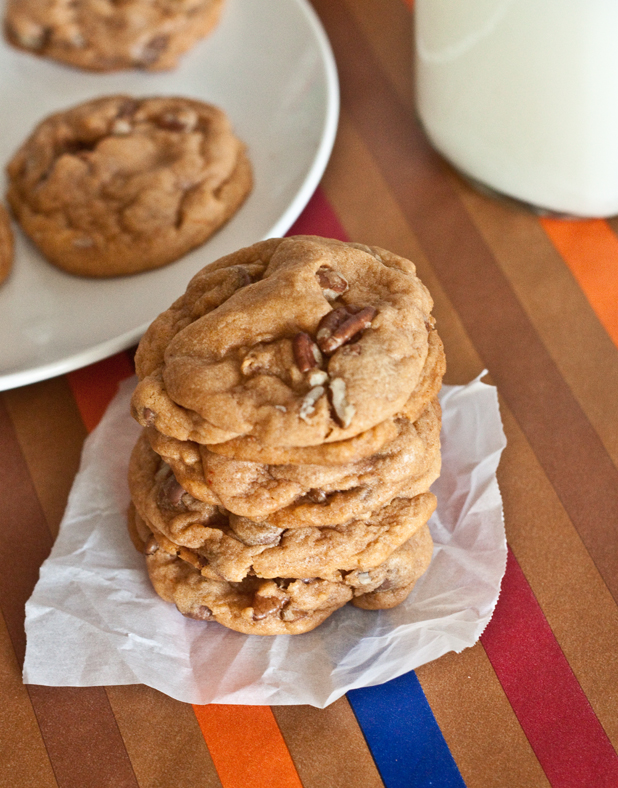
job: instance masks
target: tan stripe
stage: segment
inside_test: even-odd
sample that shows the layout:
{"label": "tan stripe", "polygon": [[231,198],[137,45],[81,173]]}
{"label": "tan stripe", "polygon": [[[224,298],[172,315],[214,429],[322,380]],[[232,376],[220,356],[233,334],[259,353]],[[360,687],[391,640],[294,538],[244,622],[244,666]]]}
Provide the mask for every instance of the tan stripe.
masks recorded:
{"label": "tan stripe", "polygon": [[520,725],[481,645],[477,645],[458,654],[450,653],[438,660],[421,667],[416,672],[425,694],[456,763],[468,788],[546,788],[549,783]]}
{"label": "tan stripe", "polygon": [[528,316],[614,462],[618,464],[618,352],[569,270],[535,217],[478,194],[454,176],[454,181],[468,213],[491,248],[498,263],[509,280]]}
{"label": "tan stripe", "polygon": [[59,377],[16,390],[4,392],[4,398],[22,452],[52,535],[56,537],[71,486],[79,465],[81,450],[86,433],[84,426],[65,377]]}
{"label": "tan stripe", "polygon": [[58,788],[30,701],[27,690],[22,682],[21,674],[8,633],[4,619],[0,612],[0,702],[0,788]]}
{"label": "tan stripe", "polygon": [[107,694],[139,784],[141,788],[221,788],[221,784],[191,705],[179,702],[147,686],[133,685],[108,687]]}
{"label": "tan stripe", "polygon": [[[410,259],[415,263],[420,277],[430,291],[435,303],[434,313],[440,335],[444,343],[447,360],[447,370],[445,382],[462,384],[469,381],[482,371],[482,364],[441,284],[427,260],[373,159],[346,112],[342,109],[338,134],[330,161],[322,182],[326,195],[352,240],[380,246]],[[356,186],[360,172],[363,180],[363,189]]]}
{"label": "tan stripe", "polygon": [[380,64],[381,69],[388,78],[402,103],[410,110],[412,106],[413,98],[412,82],[413,64],[412,17],[409,9],[399,0],[344,0],[349,12],[357,21]]}
{"label": "tan stripe", "polygon": [[618,685],[618,608],[536,459],[529,444],[508,408],[502,403],[502,416],[510,442],[503,455],[499,472],[504,504],[508,540],[574,673],[614,746],[618,747],[618,716],[616,712],[616,689]]}
{"label": "tan stripe", "polygon": [[350,788],[355,785],[364,788],[383,788],[383,783],[349,703],[344,697],[324,709],[319,709],[309,706],[277,706],[272,709],[298,772],[304,788]]}

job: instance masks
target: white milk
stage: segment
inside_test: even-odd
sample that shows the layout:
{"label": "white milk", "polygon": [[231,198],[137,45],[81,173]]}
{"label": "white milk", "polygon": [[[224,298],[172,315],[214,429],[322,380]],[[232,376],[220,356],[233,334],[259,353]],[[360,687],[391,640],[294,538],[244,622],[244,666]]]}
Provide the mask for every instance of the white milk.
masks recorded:
{"label": "white milk", "polygon": [[434,146],[464,173],[502,193],[553,211],[582,216],[606,216],[618,213],[618,0],[415,0],[418,113]]}

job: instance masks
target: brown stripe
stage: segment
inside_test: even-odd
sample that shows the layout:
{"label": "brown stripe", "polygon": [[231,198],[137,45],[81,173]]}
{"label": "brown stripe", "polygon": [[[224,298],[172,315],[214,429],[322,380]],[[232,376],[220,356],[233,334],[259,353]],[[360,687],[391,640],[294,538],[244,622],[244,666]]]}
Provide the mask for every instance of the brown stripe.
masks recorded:
{"label": "brown stripe", "polygon": [[481,645],[477,645],[458,654],[450,653],[438,660],[418,668],[416,672],[435,717],[468,788],[502,788],[520,786],[548,787],[549,783],[521,727]]}
{"label": "brown stripe", "polygon": [[511,210],[507,205],[474,192],[458,178],[454,178],[454,183],[469,214],[491,248],[498,263],[508,278],[519,299],[559,369],[614,461],[618,461],[618,350],[600,323],[588,301],[536,218],[524,212]]}
{"label": "brown stripe", "polygon": [[166,788],[221,788],[221,784],[191,705],[179,702],[149,687],[141,685],[107,687],[107,693],[139,784],[143,788],[149,787]]}
{"label": "brown stripe", "polygon": [[304,788],[349,788],[356,785],[365,788],[383,788],[383,783],[354,715],[346,698],[342,698],[321,710],[310,706],[277,706],[272,709],[299,774]]}
{"label": "brown stripe", "polygon": [[527,436],[535,452],[612,593],[618,599],[618,471],[547,352],[483,240],[470,221],[451,184],[441,161],[430,149],[413,116],[400,104],[354,21],[340,1],[313,0],[328,31],[336,55],[342,83],[342,101],[365,140],[476,347]]}
{"label": "brown stripe", "polygon": [[3,617],[0,614],[0,697],[2,701],[0,705],[0,788],[58,788],[43,742],[38,725],[25,687],[22,682],[20,669],[16,659]]}
{"label": "brown stripe", "polygon": [[[419,276],[429,289],[434,300],[434,313],[440,335],[444,343],[448,363],[445,382],[463,384],[477,376],[483,370],[482,363],[446,293],[427,260],[392,194],[385,183],[377,166],[344,109],[340,117],[339,129],[331,158],[322,182],[322,187],[350,237],[355,241],[379,246],[402,255],[415,263]],[[364,189],[357,188],[358,172],[362,173]]]}
{"label": "brown stripe", "polygon": [[0,397],[0,488],[3,492],[3,515],[0,521],[0,605],[19,665],[22,664],[25,651],[24,608],[38,578],[39,567],[49,553],[52,543],[51,536],[11,422],[4,404],[4,398]]}
{"label": "brown stripe", "polygon": [[379,60],[381,69],[390,81],[400,101],[411,111],[412,107],[412,97],[411,86],[413,67],[412,17],[408,8],[399,0],[344,0],[349,13],[354,16],[358,25],[363,31],[368,44],[373,50],[375,57]]}
{"label": "brown stripe", "polygon": [[86,431],[65,377],[63,376],[12,391],[5,392],[4,399],[32,480],[52,535],[56,537],[71,486],[79,465],[81,450]]}
{"label": "brown stripe", "polygon": [[28,685],[28,690],[54,771],[60,788],[137,788],[137,782],[113,714],[103,687],[52,687]]}

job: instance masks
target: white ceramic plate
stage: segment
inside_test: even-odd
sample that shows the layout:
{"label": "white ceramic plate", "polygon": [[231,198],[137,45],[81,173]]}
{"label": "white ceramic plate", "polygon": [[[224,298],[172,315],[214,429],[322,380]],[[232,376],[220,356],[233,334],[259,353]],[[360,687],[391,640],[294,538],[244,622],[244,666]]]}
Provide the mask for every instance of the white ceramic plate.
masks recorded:
{"label": "white ceramic plate", "polygon": [[337,125],[339,102],[337,74],[329,43],[319,22],[306,0],[228,0],[218,29],[184,57],[178,69],[169,73],[122,72],[109,75],[91,74],[40,59],[0,43],[0,163],[2,169],[38,121],[50,113],[99,95],[123,92],[135,95],[185,95],[212,102],[227,111],[239,136],[247,143],[254,168],[255,190],[233,219],[203,246],[165,268],[133,276],[100,281],[71,276],[48,264],[15,225],[16,257],[12,275],[0,288],[0,391],[58,375],[93,362],[133,345],[150,322],[183,292],[190,277],[208,263],[236,249],[268,237],[283,235],[300,213],[319,182],[331,152]]}

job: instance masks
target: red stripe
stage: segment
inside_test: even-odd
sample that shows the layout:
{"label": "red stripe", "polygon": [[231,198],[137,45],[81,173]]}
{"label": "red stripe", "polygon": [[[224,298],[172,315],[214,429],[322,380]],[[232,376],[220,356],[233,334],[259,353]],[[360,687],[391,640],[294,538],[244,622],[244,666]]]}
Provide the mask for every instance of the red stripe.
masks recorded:
{"label": "red stripe", "polygon": [[76,370],[67,374],[67,379],[86,428],[90,432],[96,427],[117,390],[119,383],[133,374],[134,369],[127,353],[122,352],[91,365]]}
{"label": "red stripe", "polygon": [[321,188],[318,188],[312,196],[301,214],[286,235],[318,235],[343,241],[350,240],[344,228]]}
{"label": "red stripe", "polygon": [[523,729],[553,788],[582,788],[587,785],[596,788],[616,788],[618,784],[618,757],[571,669],[514,555],[509,551],[506,574],[503,580],[500,598],[493,617],[481,639],[482,643],[500,682]]}

